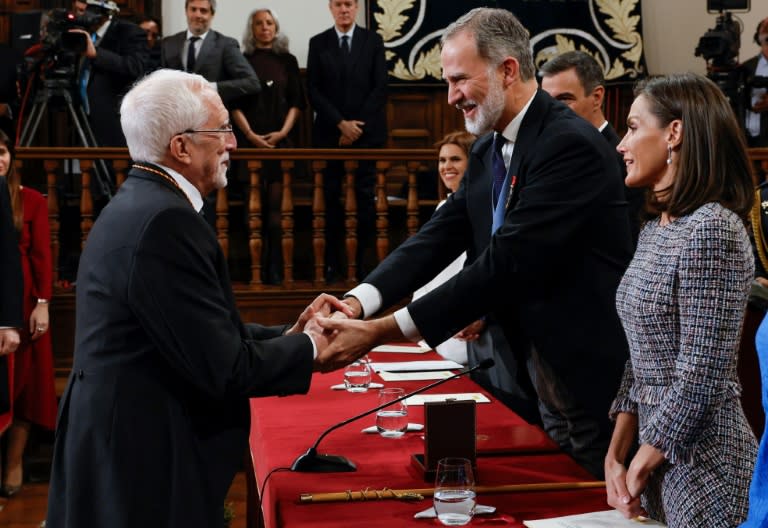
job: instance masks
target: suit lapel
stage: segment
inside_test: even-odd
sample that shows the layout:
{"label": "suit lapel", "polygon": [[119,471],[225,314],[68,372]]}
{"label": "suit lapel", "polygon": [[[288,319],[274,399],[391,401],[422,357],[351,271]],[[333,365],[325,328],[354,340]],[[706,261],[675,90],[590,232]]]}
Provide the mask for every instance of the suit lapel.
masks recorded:
{"label": "suit lapel", "polygon": [[356,27],[351,45],[351,53],[347,63],[350,71],[362,55],[362,50],[366,43],[369,35],[363,29],[359,27]]}
{"label": "suit lapel", "polygon": [[532,152],[536,147],[536,143],[540,130],[543,125],[543,119],[546,112],[547,102],[547,95],[539,89],[536,94],[524,117],[519,130],[508,172],[508,180],[515,181],[511,189],[512,193],[507,198],[507,209],[513,207],[517,200],[520,190],[525,186],[525,171],[521,169],[524,165],[527,153]]}
{"label": "suit lapel", "polygon": [[203,41],[202,46],[198,55],[195,61],[194,73],[200,73],[201,68],[206,62],[207,56],[211,54],[216,45],[217,34],[212,30],[211,30],[208,35]]}

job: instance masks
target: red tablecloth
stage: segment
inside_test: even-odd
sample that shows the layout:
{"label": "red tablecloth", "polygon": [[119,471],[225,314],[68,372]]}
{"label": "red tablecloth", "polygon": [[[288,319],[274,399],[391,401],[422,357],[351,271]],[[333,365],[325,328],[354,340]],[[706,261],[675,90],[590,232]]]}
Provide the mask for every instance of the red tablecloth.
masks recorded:
{"label": "red tablecloth", "polygon": [[[275,472],[270,478],[263,494],[263,508],[266,527],[353,527],[431,526],[440,524],[435,520],[413,519],[414,514],[431,506],[431,498],[416,503],[387,500],[350,503],[298,504],[299,494],[387,488],[396,489],[433,487],[411,466],[411,454],[424,453],[422,433],[407,433],[402,439],[385,439],[376,434],[363,434],[360,429],[374,424],[376,418],[372,415],[330,433],[320,444],[318,452],[345,456],[357,464],[357,471],[346,473],[309,473]],[[329,389],[331,385],[343,382],[342,372],[315,375],[308,395],[251,399],[251,451],[257,482],[260,488],[268,472],[277,467],[290,467],[296,457],[306,451],[326,428],[377,405],[376,390],[356,394]],[[522,526],[523,520],[572,514],[607,509],[604,489],[591,490],[536,492],[478,495],[478,503],[497,506],[497,513],[492,516],[476,516],[471,525]],[[590,481],[595,479],[564,454],[534,452],[477,456],[478,485],[494,485],[547,482]],[[498,451],[499,442],[508,440],[510,431],[527,429],[528,425],[509,409],[491,398],[492,404],[477,404],[478,453],[482,453],[486,445]],[[470,380],[461,377],[433,389],[428,393],[484,392]],[[436,355],[386,354],[371,354],[372,361],[399,361],[419,359],[437,359]],[[410,392],[431,382],[387,382],[384,386],[400,386]],[[410,406],[409,421],[423,423],[423,406]]]}

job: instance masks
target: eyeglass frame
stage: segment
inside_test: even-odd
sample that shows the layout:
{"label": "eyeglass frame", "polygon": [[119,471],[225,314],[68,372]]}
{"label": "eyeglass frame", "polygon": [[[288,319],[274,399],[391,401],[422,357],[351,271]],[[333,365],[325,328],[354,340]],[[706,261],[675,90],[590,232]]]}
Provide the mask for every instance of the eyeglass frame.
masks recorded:
{"label": "eyeglass frame", "polygon": [[759,45],[764,45],[768,44],[768,35],[762,35],[764,36],[759,36],[757,37],[757,41],[761,44]]}
{"label": "eyeglass frame", "polygon": [[232,125],[227,125],[221,128],[215,129],[187,129],[175,135],[185,134],[206,133],[232,134],[234,133],[234,129]]}

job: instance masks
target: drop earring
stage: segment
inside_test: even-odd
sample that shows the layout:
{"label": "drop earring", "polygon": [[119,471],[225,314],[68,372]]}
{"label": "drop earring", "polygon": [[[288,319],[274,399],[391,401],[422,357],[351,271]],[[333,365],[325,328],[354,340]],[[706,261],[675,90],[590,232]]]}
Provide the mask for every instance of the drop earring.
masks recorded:
{"label": "drop earring", "polygon": [[672,146],[670,145],[668,145],[668,156],[666,160],[666,164],[669,165],[672,163]]}

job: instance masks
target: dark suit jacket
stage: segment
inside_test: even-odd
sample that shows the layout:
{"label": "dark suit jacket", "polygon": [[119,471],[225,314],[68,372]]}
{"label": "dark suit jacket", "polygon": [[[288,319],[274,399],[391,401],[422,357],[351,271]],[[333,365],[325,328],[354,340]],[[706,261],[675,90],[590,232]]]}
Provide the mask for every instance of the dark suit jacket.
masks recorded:
{"label": "dark suit jacket", "polygon": [[[744,100],[743,105],[746,110],[751,108],[752,89],[751,89],[760,56],[759,54],[744,62],[740,67],[745,71],[746,81],[746,88],[744,91]],[[747,137],[749,142],[749,146],[754,147],[764,147],[768,146],[768,111],[760,113],[760,135],[756,137],[751,137],[747,131]],[[741,127],[745,127],[744,122]]]}
{"label": "dark suit jacket", "polygon": [[615,308],[615,292],[632,252],[624,193],[614,153],[596,128],[539,89],[524,118],[515,145],[509,172],[518,178],[502,225],[486,247],[482,247],[491,226],[490,204],[492,133],[477,140],[471,151],[468,170],[459,188],[420,230],[386,258],[365,280],[381,290],[384,308],[389,307],[435,275],[465,247],[474,248],[478,256],[456,276],[426,296],[407,306],[421,334],[431,346],[441,342],[489,311],[499,320],[511,344],[527,339],[568,385],[580,405],[608,431],[607,411],[617,391],[628,352],[626,342]]}
{"label": "dark suit jacket", "polygon": [[122,97],[136,80],[144,75],[148,62],[148,50],[145,32],[135,24],[118,18],[113,18],[109,27],[97,46],[97,55],[92,64],[90,78],[87,91],[90,107],[90,122],[99,146],[126,146],[120,123],[119,109]]}
{"label": "dark suit jacket", "polygon": [[23,327],[22,305],[23,297],[23,282],[18,235],[13,224],[11,203],[7,183],[5,177],[0,177],[0,327]]}
{"label": "dark suit jacket", "polygon": [[17,90],[17,66],[23,64],[23,57],[21,53],[4,45],[0,45],[0,104],[9,104],[13,118],[9,118],[4,115],[0,116],[0,128],[7,133],[13,142],[16,135],[15,125],[19,109],[19,100]]}
{"label": "dark suit jacket", "polygon": [[[209,81],[217,83],[217,90],[225,105],[229,106],[231,102],[239,97],[258,93],[260,89],[260,83],[252,67],[244,57],[236,40],[210,29],[196,58],[194,72],[201,75]],[[163,39],[161,51],[161,67],[166,68],[184,70],[182,55],[186,38],[186,30]]]}
{"label": "dark suit jacket", "polygon": [[249,397],[307,392],[310,383],[314,350],[307,334],[280,336],[284,328],[242,324],[238,314],[227,271],[227,263],[213,231],[180,191],[158,176],[135,168],[94,224],[80,261],[77,280],[75,353],[72,373],[60,405],[49,497],[47,526],[51,528],[97,526],[125,528],[144,526],[175,528],[183,526],[222,527],[225,495],[246,451],[249,429]]}
{"label": "dark suit jacket", "polygon": [[[644,207],[646,194],[644,188],[632,188],[628,187],[623,183],[626,177],[626,166],[621,155],[616,153],[619,163],[621,180],[624,186],[625,195],[628,202],[628,211],[633,247],[636,247],[641,225],[641,215]],[[620,143],[621,139],[609,122],[601,132],[604,137],[614,149]]]}
{"label": "dark suit jacket", "polygon": [[354,145],[362,147],[384,146],[387,136],[385,105],[386,105],[387,73],[383,42],[379,35],[357,25],[354,31],[349,60],[343,58],[335,28],[331,28],[311,38],[309,44],[308,59],[306,68],[308,95],[312,108],[316,112],[313,129],[313,144],[319,147],[337,147],[340,136],[337,126],[341,120],[359,120],[365,122],[362,136]]}

